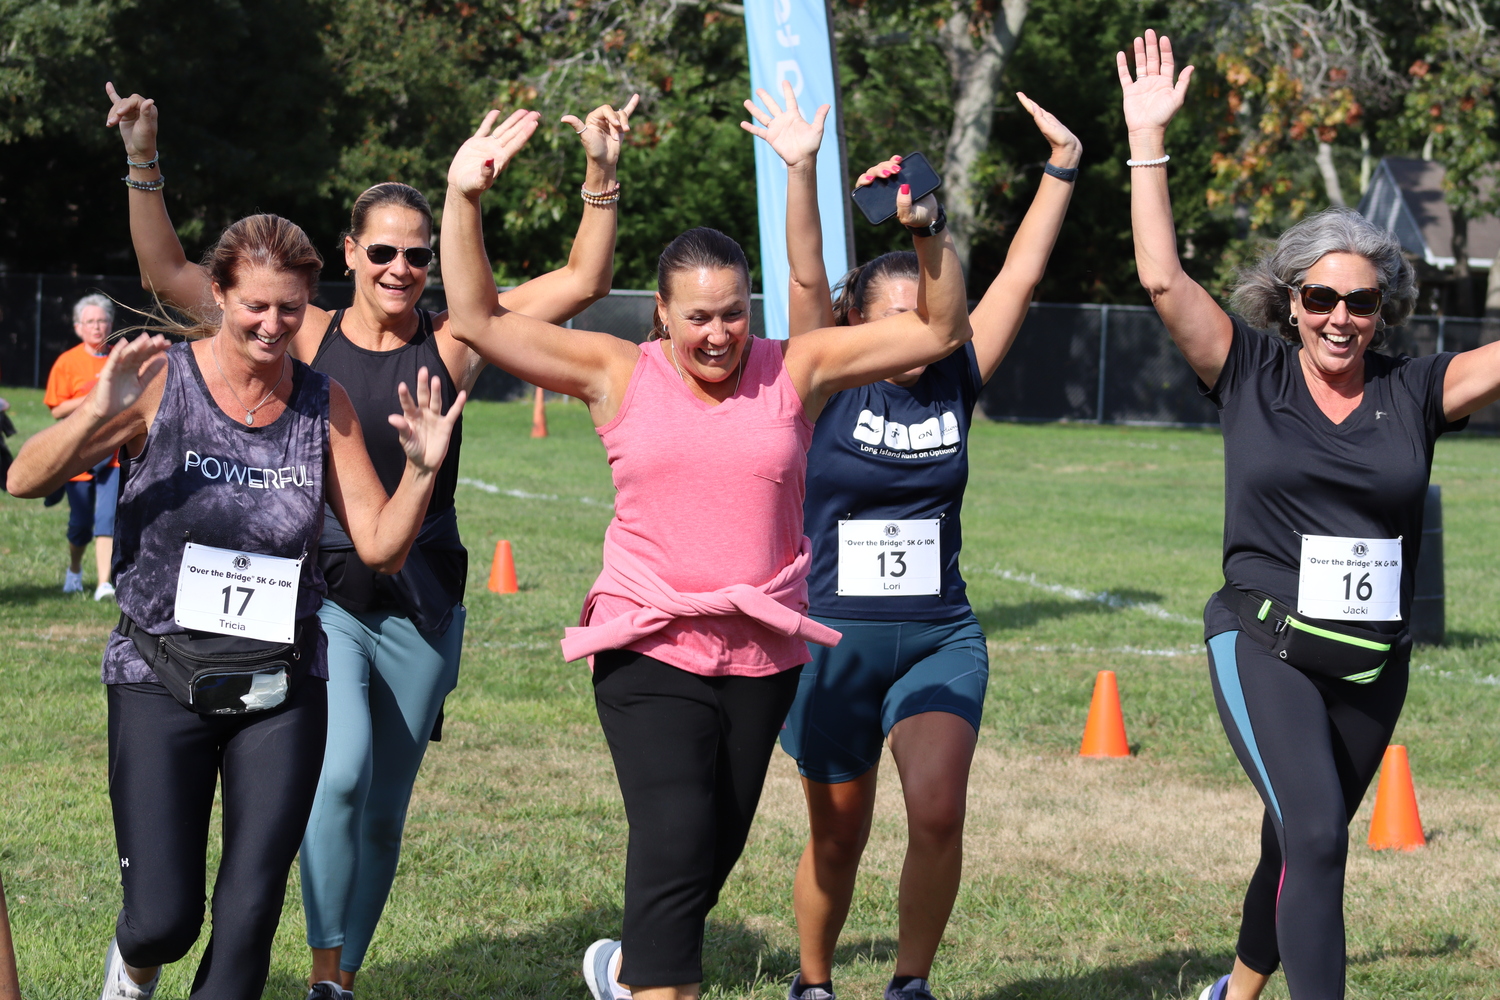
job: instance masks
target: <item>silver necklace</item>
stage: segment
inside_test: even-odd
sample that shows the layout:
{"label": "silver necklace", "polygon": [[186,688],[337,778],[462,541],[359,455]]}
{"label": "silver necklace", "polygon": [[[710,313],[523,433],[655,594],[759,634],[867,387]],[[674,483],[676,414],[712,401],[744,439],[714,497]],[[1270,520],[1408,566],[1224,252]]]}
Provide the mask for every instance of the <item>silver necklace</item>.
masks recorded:
{"label": "silver necklace", "polygon": [[271,398],[284,380],[287,368],[284,356],[281,375],[271,389],[254,407],[246,407],[233,388],[217,357],[216,340],[210,344],[210,354],[220,375],[232,396],[240,406],[246,410],[245,422],[247,426],[254,426],[254,413],[265,405]]}
{"label": "silver necklace", "polygon": [[[671,339],[666,337],[668,350],[672,358],[674,366],[684,384],[688,384],[678,361],[675,350],[671,345]],[[743,352],[736,369],[737,373],[735,388],[730,398],[737,395],[743,375],[746,358]]]}

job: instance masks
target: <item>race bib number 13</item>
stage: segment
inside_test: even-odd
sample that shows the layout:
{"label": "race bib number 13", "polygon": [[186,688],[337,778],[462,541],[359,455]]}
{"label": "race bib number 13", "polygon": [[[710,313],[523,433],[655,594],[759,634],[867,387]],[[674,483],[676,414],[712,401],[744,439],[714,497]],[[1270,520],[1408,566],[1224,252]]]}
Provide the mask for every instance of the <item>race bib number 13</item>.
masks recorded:
{"label": "race bib number 13", "polygon": [[838,528],[838,595],[843,596],[905,596],[936,595],[941,591],[940,519],[890,521],[878,520],[840,520]]}
{"label": "race bib number 13", "polygon": [[274,642],[292,642],[294,638],[297,597],[302,559],[283,558],[192,543],[186,543],[178,579],[174,621],[184,628]]}
{"label": "race bib number 13", "polygon": [[1401,539],[1367,539],[1332,536],[1302,535],[1297,611],[1309,617],[1334,620],[1399,621],[1402,556]]}

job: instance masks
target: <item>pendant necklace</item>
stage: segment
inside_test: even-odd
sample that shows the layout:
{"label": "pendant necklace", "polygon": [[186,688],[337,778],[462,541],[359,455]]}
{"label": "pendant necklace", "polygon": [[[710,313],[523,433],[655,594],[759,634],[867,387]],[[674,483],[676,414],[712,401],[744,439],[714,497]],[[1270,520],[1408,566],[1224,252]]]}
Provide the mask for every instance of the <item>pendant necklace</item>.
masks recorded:
{"label": "pendant necklace", "polygon": [[[737,365],[737,376],[734,392],[722,402],[737,395],[743,375],[743,370],[745,366],[746,358],[743,353]],[[683,383],[687,385],[686,379],[678,361],[675,350],[671,345],[671,339],[666,337],[668,350],[673,360],[674,367]]]}
{"label": "pendant necklace", "polygon": [[225,383],[232,396],[240,406],[246,410],[245,422],[247,426],[254,426],[254,413],[264,406],[271,398],[284,380],[286,372],[285,357],[283,361],[281,375],[271,389],[254,407],[246,407],[233,388],[217,357],[216,348],[216,340],[210,344],[210,354],[221,377]]}

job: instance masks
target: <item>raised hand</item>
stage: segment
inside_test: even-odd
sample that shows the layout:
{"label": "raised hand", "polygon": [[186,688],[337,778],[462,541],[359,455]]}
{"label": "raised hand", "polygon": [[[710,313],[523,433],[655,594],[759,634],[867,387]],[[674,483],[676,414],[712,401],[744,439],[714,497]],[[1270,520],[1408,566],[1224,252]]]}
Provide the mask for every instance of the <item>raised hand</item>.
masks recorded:
{"label": "raised hand", "polygon": [[766,110],[749,100],[744,101],[744,106],[759,125],[741,121],[742,129],[768,142],[789,168],[807,161],[815,161],[823,136],[825,120],[830,109],[829,104],[819,107],[812,122],[805,121],[800,112],[793,89],[789,81],[782,79],[782,89],[786,107],[782,109],[764,88],[757,89],[756,93]]}
{"label": "raised hand", "polygon": [[106,122],[106,127],[119,127],[128,158],[141,163],[149,160],[156,154],[157,126],[158,112],[153,100],[134,94],[122,99],[111,83],[106,83],[106,91],[112,103]]}
{"label": "raised hand", "polygon": [[453,429],[464,407],[467,397],[466,392],[460,391],[446,416],[442,412],[442,388],[439,376],[429,376],[427,367],[422,367],[417,374],[417,393],[415,401],[404,381],[397,386],[402,413],[389,415],[388,422],[398,430],[398,438],[409,462],[423,472],[435,472],[444,461]]}
{"label": "raised hand", "polygon": [[630,131],[629,118],[639,104],[639,94],[633,94],[629,101],[618,111],[608,105],[602,105],[590,112],[583,121],[572,115],[563,116],[560,120],[575,130],[589,160],[602,167],[612,168],[617,164],[624,133]]}
{"label": "raised hand", "polygon": [[485,191],[491,186],[512,158],[524,145],[537,128],[539,113],[522,109],[514,112],[496,128],[500,112],[494,109],[487,114],[475,134],[464,143],[454,157],[448,172],[448,184],[467,196]]}
{"label": "raised hand", "polygon": [[171,344],[164,336],[144,333],[133,341],[119,343],[111,353],[85,403],[92,417],[101,422],[107,421],[127,409],[139,399],[145,387],[160,371],[166,363],[164,354]]}
{"label": "raised hand", "polygon": [[1055,166],[1069,168],[1076,166],[1081,158],[1081,143],[1074,134],[1053,115],[1023,93],[1018,91],[1016,95],[1023,108],[1032,115],[1034,122],[1052,147],[1051,159]]}
{"label": "raised hand", "polygon": [[[903,226],[926,227],[936,220],[938,212],[938,203],[934,194],[929,194],[914,203],[906,185],[902,185],[897,194],[897,218]],[[901,156],[894,156],[871,167],[858,177],[855,184],[856,188],[870,185],[877,177],[884,178],[897,177],[901,170]]]}
{"label": "raised hand", "polygon": [[1133,134],[1162,131],[1183,105],[1193,68],[1190,64],[1174,80],[1175,62],[1169,39],[1163,35],[1159,40],[1153,29],[1147,29],[1144,36],[1134,39],[1135,80],[1131,78],[1125,52],[1117,52],[1117,71],[1123,93],[1123,107],[1128,131]]}

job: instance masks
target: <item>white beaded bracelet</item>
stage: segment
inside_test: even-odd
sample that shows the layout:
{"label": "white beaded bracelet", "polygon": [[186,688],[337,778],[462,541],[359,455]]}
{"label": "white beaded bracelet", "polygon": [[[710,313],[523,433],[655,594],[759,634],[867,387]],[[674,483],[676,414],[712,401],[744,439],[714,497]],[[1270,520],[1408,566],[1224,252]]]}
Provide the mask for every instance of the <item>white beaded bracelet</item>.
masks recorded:
{"label": "white beaded bracelet", "polygon": [[1148,167],[1164,165],[1171,159],[1169,154],[1156,159],[1142,160],[1127,159],[1126,164],[1129,167]]}

